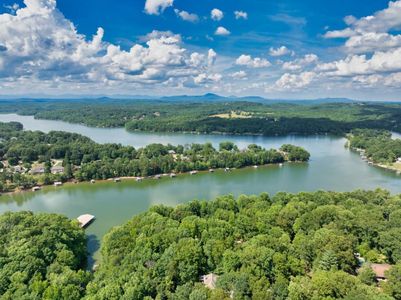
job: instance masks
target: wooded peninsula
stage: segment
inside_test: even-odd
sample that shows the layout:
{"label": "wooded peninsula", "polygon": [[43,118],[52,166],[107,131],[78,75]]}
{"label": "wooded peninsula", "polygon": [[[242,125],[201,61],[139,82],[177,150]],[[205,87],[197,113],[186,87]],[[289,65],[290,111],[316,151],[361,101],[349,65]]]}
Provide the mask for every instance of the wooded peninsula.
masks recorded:
{"label": "wooded peninsula", "polygon": [[401,139],[395,138],[393,140],[391,132],[384,130],[362,129],[355,129],[349,134],[347,136],[351,148],[360,152],[362,158],[370,162],[386,168],[401,171]]}
{"label": "wooded peninsula", "polygon": [[282,163],[287,161],[294,162],[305,162],[309,160],[310,154],[303,148],[292,145],[283,145],[279,150],[271,149],[267,150],[255,144],[251,144],[245,149],[240,149],[231,142],[221,142],[217,151],[211,143],[172,146],[174,145],[151,144],[143,148],[136,149],[130,146],[123,146],[119,144],[98,144],[88,138],[78,134],[54,131],[48,133],[27,131],[22,130],[22,124],[15,122],[0,123],[0,155],[2,172],[0,172],[0,191],[12,191],[16,189],[26,189],[35,187],[39,184],[46,184],[60,183],[70,180],[83,181],[124,177],[136,177],[140,178],[168,174],[191,172],[221,168],[226,169]]}

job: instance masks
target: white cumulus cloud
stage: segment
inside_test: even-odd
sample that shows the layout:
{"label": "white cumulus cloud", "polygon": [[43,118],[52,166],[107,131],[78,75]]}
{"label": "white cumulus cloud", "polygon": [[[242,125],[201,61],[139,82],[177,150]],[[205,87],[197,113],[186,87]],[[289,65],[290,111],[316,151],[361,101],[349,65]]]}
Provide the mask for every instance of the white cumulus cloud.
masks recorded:
{"label": "white cumulus cloud", "polygon": [[215,34],[215,35],[224,36],[230,35],[231,32],[224,27],[220,26],[216,29]]}
{"label": "white cumulus cloud", "polygon": [[324,34],[324,38],[348,38],[348,39],[344,46],[347,51],[355,53],[372,52],[401,46],[401,34],[393,34],[389,32],[393,30],[397,31],[401,29],[401,0],[396,1],[390,1],[388,7],[375,13],[372,15],[358,19],[352,16],[347,16],[344,20],[349,27],[341,30],[337,30],[329,31]]}
{"label": "white cumulus cloud", "polygon": [[194,80],[195,84],[204,84],[218,82],[222,79],[222,75],[218,73],[209,74],[203,73],[200,74],[193,78],[195,79]]}
{"label": "white cumulus cloud", "polygon": [[239,19],[244,19],[244,20],[248,19],[248,15],[247,12],[241,11],[234,11],[235,18],[238,20]]}
{"label": "white cumulus cloud", "polygon": [[154,31],[146,37],[145,44],[135,44],[128,50],[123,50],[117,45],[109,43],[103,40],[104,32],[103,28],[98,28],[96,34],[90,39],[78,32],[74,24],[68,20],[57,10],[55,0],[24,0],[25,7],[18,9],[14,15],[5,13],[0,15],[0,89],[3,82],[11,82],[17,85],[19,81],[26,81],[40,89],[40,84],[44,85],[50,82],[53,86],[70,84],[76,87],[80,85],[101,83],[105,85],[125,84],[137,85],[173,83],[188,79],[208,71],[212,54],[200,54],[196,52],[192,53],[182,47],[181,36],[170,32],[164,32]]}
{"label": "white cumulus cloud", "polygon": [[191,13],[188,12],[183,10],[181,11],[177,9],[174,10],[174,11],[178,17],[180,17],[182,20],[195,23],[199,21],[199,18],[197,14]]}
{"label": "white cumulus cloud", "polygon": [[284,62],[282,66],[283,69],[289,71],[299,71],[303,70],[306,66],[308,66],[312,64],[316,64],[318,61],[318,56],[314,54],[305,54],[304,57],[296,59],[292,61]]}
{"label": "white cumulus cloud", "polygon": [[209,49],[208,54],[207,60],[208,62],[208,66],[213,66],[215,62],[217,55],[217,54],[213,49]]}
{"label": "white cumulus cloud", "polygon": [[238,71],[231,74],[230,76],[235,79],[245,79],[247,77],[247,73],[245,71],[241,70],[242,71]]}
{"label": "white cumulus cloud", "polygon": [[224,14],[220,9],[215,8],[211,10],[211,19],[216,21],[220,21],[222,18],[223,20]]}
{"label": "white cumulus cloud", "polygon": [[370,58],[365,55],[350,55],[343,59],[327,63],[320,64],[317,68],[318,70],[327,72],[329,75],[342,76],[364,75],[377,73],[396,72],[401,71],[401,48],[397,48],[389,51],[379,51],[374,53]]}
{"label": "white cumulus cloud", "polygon": [[276,82],[275,84],[278,89],[299,89],[308,86],[316,76],[316,73],[312,72],[305,72],[298,74],[294,74],[286,73],[281,76]]}
{"label": "white cumulus cloud", "polygon": [[259,58],[260,57],[253,58],[249,55],[245,55],[243,54],[236,59],[236,65],[240,65],[245,66],[252,68],[258,68],[267,67],[271,66],[271,64],[267,59]]}
{"label": "white cumulus cloud", "polygon": [[174,0],[146,0],[145,5],[145,12],[148,14],[158,15],[163,12],[166,8],[171,7],[173,4]]}
{"label": "white cumulus cloud", "polygon": [[289,50],[286,46],[281,46],[277,48],[270,47],[269,52],[270,55],[275,57],[287,55],[293,53],[293,52]]}

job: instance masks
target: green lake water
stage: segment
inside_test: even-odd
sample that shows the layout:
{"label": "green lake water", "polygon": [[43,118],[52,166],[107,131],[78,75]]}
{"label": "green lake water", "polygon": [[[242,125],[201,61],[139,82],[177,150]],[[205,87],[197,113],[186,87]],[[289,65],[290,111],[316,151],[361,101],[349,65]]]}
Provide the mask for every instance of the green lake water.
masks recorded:
{"label": "green lake water", "polygon": [[36,120],[30,116],[19,116],[14,114],[0,115],[0,122],[20,121],[26,130],[40,130],[46,132],[53,130],[60,130],[79,133],[87,136],[100,143],[113,142],[139,147],[152,143],[186,144],[211,142],[217,146],[219,142],[228,140],[235,142],[241,149],[251,143],[255,143],[267,148],[277,148],[286,142],[304,147],[311,153],[311,162],[296,164],[286,163],[281,167],[277,165],[236,170],[230,172],[200,173],[196,175],[181,175],[174,179],[168,178],[138,182],[127,180],[120,183],[109,182],[85,183],[60,187],[47,187],[38,192],[30,192],[0,196],[0,213],[6,211],[29,210],[37,212],[52,212],[64,214],[71,218],[87,213],[95,215],[96,219],[86,230],[90,238],[89,246],[91,254],[97,259],[99,255],[98,250],[101,238],[112,227],[123,223],[135,215],[145,211],[154,204],[176,205],[194,199],[210,199],[223,194],[257,194],[263,192],[273,194],[279,191],[293,192],[322,190],[348,191],[360,188],[367,189],[383,188],[395,193],[401,193],[401,175],[369,165],[361,160],[358,154],[352,152],[344,147],[345,139],[331,136],[314,136],[306,137],[298,136],[276,137],[178,134],[130,133],[122,129],[93,128],[58,121]]}

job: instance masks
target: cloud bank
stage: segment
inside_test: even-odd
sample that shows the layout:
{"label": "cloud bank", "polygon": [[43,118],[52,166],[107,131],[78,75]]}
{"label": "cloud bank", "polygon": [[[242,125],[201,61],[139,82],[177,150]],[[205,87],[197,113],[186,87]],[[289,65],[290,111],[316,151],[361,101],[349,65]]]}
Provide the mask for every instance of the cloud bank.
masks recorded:
{"label": "cloud bank", "polygon": [[[61,12],[57,9],[55,0],[24,0],[25,7],[16,10],[15,14],[0,14],[0,80],[8,84],[25,82],[33,84],[39,82],[44,84],[57,85],[63,83],[68,83],[72,86],[78,87],[87,84],[100,83],[111,86],[122,83],[131,86],[153,84],[179,85],[185,82],[203,83],[196,79],[200,74],[207,74],[208,70],[214,63],[217,54],[211,49],[207,55],[196,52],[190,52],[182,46],[182,40],[180,35],[169,32],[154,31],[147,36],[145,44],[135,44],[128,50],[123,50],[120,46],[109,43],[103,40],[104,30],[99,27],[96,33],[89,39],[78,33],[74,24],[65,18]],[[149,12],[156,12],[164,7],[161,3],[171,3],[164,1],[150,1]]]}

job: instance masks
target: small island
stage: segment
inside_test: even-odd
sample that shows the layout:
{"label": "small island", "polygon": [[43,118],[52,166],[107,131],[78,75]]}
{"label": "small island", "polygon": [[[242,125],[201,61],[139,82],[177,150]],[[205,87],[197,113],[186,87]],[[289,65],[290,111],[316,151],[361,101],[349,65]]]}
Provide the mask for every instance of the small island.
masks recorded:
{"label": "small island", "polygon": [[284,162],[305,162],[309,160],[310,153],[301,147],[287,144],[278,149],[265,149],[255,144],[251,144],[245,149],[241,149],[230,141],[220,143],[219,148],[215,149],[211,143],[184,145],[175,145],[150,144],[145,147],[136,149],[131,146],[123,146],[119,144],[99,144],[86,137],[78,134],[56,131],[45,133],[37,131],[24,131],[22,124],[15,122],[9,123],[0,123],[0,167],[2,171],[0,175],[0,191],[7,192],[30,189],[34,191],[40,190],[40,185],[48,185],[61,186],[63,182],[71,182],[89,181],[93,183],[97,180],[113,180],[120,183],[121,178],[131,178],[139,181],[148,177],[159,179],[164,175],[173,178],[179,173],[188,173],[195,174],[199,171],[240,168],[270,164],[280,164]]}

